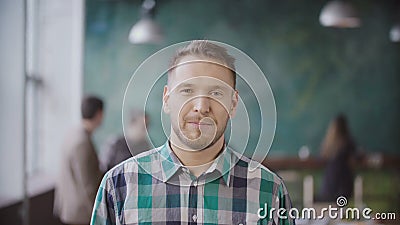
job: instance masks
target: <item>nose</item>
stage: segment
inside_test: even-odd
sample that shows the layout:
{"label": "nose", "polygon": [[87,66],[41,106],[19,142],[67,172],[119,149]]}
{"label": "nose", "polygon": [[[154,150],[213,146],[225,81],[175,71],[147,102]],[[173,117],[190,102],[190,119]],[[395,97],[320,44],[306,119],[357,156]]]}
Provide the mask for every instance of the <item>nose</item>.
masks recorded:
{"label": "nose", "polygon": [[198,97],[195,99],[193,99],[193,111],[198,112],[202,114],[206,114],[210,112],[210,99],[207,97]]}

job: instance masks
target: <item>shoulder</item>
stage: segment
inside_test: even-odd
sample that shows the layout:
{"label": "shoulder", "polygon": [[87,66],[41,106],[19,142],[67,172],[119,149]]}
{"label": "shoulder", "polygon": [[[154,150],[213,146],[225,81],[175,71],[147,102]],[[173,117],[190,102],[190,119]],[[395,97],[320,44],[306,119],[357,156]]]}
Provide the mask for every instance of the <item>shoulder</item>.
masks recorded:
{"label": "shoulder", "polygon": [[[257,201],[262,202],[266,202],[277,207],[291,207],[291,202],[289,194],[287,189],[282,178],[262,164],[253,160],[243,157],[239,159],[236,167],[242,168],[240,169],[236,168],[234,169],[233,187],[238,186],[234,184],[235,182],[240,184],[240,177],[244,174],[246,175],[247,183],[247,188],[251,190],[254,196],[248,198],[256,198]],[[236,170],[243,170],[238,176]]]}
{"label": "shoulder", "polygon": [[120,150],[124,148],[128,148],[125,137],[122,135],[123,136],[113,137],[115,138],[111,141],[110,142],[110,148],[114,149],[113,150],[113,151]]}
{"label": "shoulder", "polygon": [[159,151],[161,147],[159,147],[144,152],[135,156],[129,158],[118,164],[111,169],[105,174],[104,179],[107,180],[114,180],[119,179],[120,181],[122,176],[125,178],[126,174],[134,175],[139,173],[143,173],[143,168],[142,168],[145,164],[146,163],[151,164],[158,156],[158,154],[154,154]]}
{"label": "shoulder", "polygon": [[97,157],[96,152],[92,143],[91,138],[84,130],[83,128],[79,127],[74,127],[69,130],[62,143],[61,146],[63,154],[63,158],[66,160],[70,160],[85,163],[81,161],[87,161],[88,157],[90,158]]}
{"label": "shoulder", "polygon": [[75,126],[68,130],[64,139],[64,144],[65,146],[78,147],[82,145],[90,143],[91,139],[90,140],[90,135],[86,132],[82,126]]}
{"label": "shoulder", "polygon": [[124,136],[123,135],[121,136],[112,136],[107,139],[102,147],[102,149],[101,154],[105,161],[111,160],[111,159],[115,158],[115,155],[120,153],[119,152],[128,144],[126,144]]}
{"label": "shoulder", "polygon": [[271,183],[275,185],[281,186],[283,185],[283,181],[281,177],[261,163],[250,159],[245,156],[241,156],[236,165],[236,167],[237,167],[241,168],[238,170],[245,170],[247,179],[252,180],[250,179],[260,180],[260,182],[266,184]]}

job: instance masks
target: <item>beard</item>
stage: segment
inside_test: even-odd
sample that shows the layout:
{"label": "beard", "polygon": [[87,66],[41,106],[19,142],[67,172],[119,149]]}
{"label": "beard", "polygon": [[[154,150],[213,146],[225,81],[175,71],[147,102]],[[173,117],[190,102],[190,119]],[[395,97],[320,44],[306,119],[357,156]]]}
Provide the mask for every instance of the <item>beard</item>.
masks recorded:
{"label": "beard", "polygon": [[184,146],[178,146],[184,150],[193,151],[201,151],[215,144],[221,137],[224,134],[227,124],[228,117],[223,123],[223,127],[218,128],[218,126],[215,121],[209,117],[204,118],[199,120],[213,125],[208,125],[203,128],[200,126],[196,128],[186,122],[182,122],[179,127],[179,125],[171,123],[173,131],[180,141]]}

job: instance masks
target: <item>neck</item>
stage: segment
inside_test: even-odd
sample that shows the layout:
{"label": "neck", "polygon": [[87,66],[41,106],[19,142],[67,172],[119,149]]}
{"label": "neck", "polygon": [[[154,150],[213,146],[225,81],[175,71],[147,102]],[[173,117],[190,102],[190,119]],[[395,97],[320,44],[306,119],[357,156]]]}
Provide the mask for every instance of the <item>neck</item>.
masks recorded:
{"label": "neck", "polygon": [[218,141],[211,146],[210,146],[205,149],[198,151],[189,151],[182,149],[175,145],[170,142],[170,146],[172,150],[176,155],[182,163],[183,165],[188,166],[198,166],[205,165],[215,160],[219,154],[222,150],[224,145],[224,135],[223,135],[217,140]]}
{"label": "neck", "polygon": [[96,128],[96,127],[92,121],[85,119],[83,119],[82,122],[84,129],[91,135],[94,131]]}

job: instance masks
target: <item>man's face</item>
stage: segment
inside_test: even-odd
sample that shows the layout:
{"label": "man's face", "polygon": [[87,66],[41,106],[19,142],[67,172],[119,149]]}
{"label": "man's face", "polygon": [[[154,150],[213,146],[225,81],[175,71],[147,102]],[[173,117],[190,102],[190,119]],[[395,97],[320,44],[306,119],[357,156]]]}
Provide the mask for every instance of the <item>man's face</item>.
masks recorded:
{"label": "man's face", "polygon": [[221,65],[216,64],[215,60],[203,59],[192,56],[186,56],[179,61],[181,65],[175,68],[169,78],[168,86],[164,87],[164,96],[163,100],[165,112],[170,115],[171,123],[171,136],[170,140],[175,145],[183,149],[192,151],[201,150],[211,146],[223,136],[228,120],[235,113],[238,100],[238,93],[233,87],[234,82],[231,70]]}
{"label": "man's face", "polygon": [[128,137],[130,140],[138,142],[146,139],[147,130],[146,128],[148,124],[147,125],[147,120],[145,116],[144,115],[142,116],[137,116],[137,118],[130,122],[127,128],[128,128],[127,131]]}
{"label": "man's face", "polygon": [[99,110],[99,112],[98,110],[92,120],[95,125],[95,128],[97,128],[101,125],[103,120],[104,114],[103,110]]}

